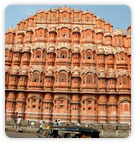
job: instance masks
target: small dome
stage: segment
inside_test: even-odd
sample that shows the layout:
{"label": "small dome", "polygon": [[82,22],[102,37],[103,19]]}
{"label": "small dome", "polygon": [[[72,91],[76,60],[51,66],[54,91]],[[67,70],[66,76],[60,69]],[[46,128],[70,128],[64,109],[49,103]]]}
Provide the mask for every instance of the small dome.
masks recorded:
{"label": "small dome", "polygon": [[75,47],[72,51],[72,53],[79,53],[80,51],[79,47]]}
{"label": "small dome", "polygon": [[45,10],[40,10],[36,13],[38,14],[39,13],[47,13],[49,11]]}
{"label": "small dome", "polygon": [[54,24],[53,26],[50,27],[50,32],[56,32],[56,28]]}
{"label": "small dome", "polygon": [[23,52],[31,52],[31,46],[25,46]]}
{"label": "small dome", "polygon": [[106,50],[106,54],[114,54],[113,48],[111,47],[107,47]]}
{"label": "small dome", "polygon": [[22,46],[15,46],[14,48],[14,52],[21,52],[22,50]]}
{"label": "small dome", "polygon": [[73,32],[73,33],[76,32],[80,33],[80,28],[78,27],[74,27]]}
{"label": "small dome", "polygon": [[18,74],[19,72],[19,68],[21,67],[17,66],[14,66],[12,69],[11,74],[14,75]]}
{"label": "small dome", "polygon": [[86,10],[82,12],[84,13],[82,14],[87,14],[87,13],[91,14],[93,13],[87,10]]}
{"label": "small dome", "polygon": [[55,48],[56,47],[52,46],[48,48],[48,53],[54,53],[55,52]]}
{"label": "small dome", "polygon": [[97,16],[96,20],[101,20],[101,17],[99,16]]}
{"label": "small dome", "polygon": [[99,46],[97,50],[98,54],[105,54],[105,51],[103,47],[101,46]]}
{"label": "small dome", "polygon": [[114,31],[114,35],[123,35],[124,34],[123,30],[117,29]]}
{"label": "small dome", "polygon": [[111,77],[115,77],[116,74],[114,70],[112,69],[111,68],[108,72],[108,76]]}
{"label": "small dome", "polygon": [[100,69],[99,72],[99,77],[105,77],[105,70],[104,69]]}
{"label": "small dome", "polygon": [[20,75],[27,75],[28,73],[28,66],[23,66],[20,70]]}
{"label": "small dome", "polygon": [[108,32],[104,33],[105,38],[107,36],[112,36],[110,32]]}
{"label": "small dome", "polygon": [[110,24],[107,20],[105,23],[106,24]]}
{"label": "small dome", "polygon": [[6,33],[10,33],[11,32],[12,33],[16,33],[16,29],[13,27],[12,27],[8,29]]}
{"label": "small dome", "polygon": [[80,72],[78,71],[74,71],[72,75],[72,77],[80,77]]}
{"label": "small dome", "polygon": [[96,34],[100,33],[104,33],[103,29],[97,29],[96,32]]}

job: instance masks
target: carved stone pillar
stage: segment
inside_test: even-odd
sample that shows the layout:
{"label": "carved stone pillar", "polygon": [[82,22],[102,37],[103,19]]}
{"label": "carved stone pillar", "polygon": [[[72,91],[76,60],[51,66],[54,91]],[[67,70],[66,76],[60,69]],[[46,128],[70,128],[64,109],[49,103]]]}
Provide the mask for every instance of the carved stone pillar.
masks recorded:
{"label": "carved stone pillar", "polygon": [[11,119],[15,118],[15,113],[16,99],[16,93],[14,92],[9,92],[7,96],[6,103],[6,119]]}
{"label": "carved stone pillar", "polygon": [[19,92],[16,99],[16,118],[20,117],[19,116],[23,119],[24,119],[25,111],[25,98],[26,100],[25,93],[23,92]]}

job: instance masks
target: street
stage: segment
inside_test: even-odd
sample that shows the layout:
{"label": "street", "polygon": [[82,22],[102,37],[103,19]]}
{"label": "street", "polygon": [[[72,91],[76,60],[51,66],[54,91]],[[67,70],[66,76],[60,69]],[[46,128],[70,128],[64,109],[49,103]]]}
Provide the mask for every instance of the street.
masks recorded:
{"label": "street", "polygon": [[[117,132],[116,131],[112,131],[108,130],[106,132],[106,129],[103,133],[103,136],[102,134],[102,130],[100,133],[100,138],[124,138],[128,136],[129,136],[129,132],[127,131],[119,131],[117,136]],[[6,135],[9,137],[14,138],[38,138],[38,136],[34,133],[20,133],[16,132],[6,131]]]}
{"label": "street", "polygon": [[37,138],[37,135],[33,133],[24,133],[12,132],[8,131],[6,132],[5,132],[8,137],[15,138]]}

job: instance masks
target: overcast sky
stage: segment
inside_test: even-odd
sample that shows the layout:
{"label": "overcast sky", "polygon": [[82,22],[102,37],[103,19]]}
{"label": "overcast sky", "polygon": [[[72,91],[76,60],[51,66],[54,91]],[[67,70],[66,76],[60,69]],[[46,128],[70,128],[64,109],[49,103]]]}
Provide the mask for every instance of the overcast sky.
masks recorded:
{"label": "overcast sky", "polygon": [[[66,5],[68,7],[74,8],[76,9],[87,10],[87,9],[93,13],[97,16],[99,16],[105,20],[105,21],[109,21],[113,26],[114,30],[117,28],[121,29],[122,30],[126,30],[127,28],[131,23],[131,11],[129,8],[129,7],[121,5]],[[44,9],[48,10],[51,8],[56,8],[64,6],[64,5],[10,5],[12,6],[8,6],[5,11],[5,31],[12,26],[16,27],[18,22],[19,22],[23,19],[26,19],[29,15],[34,14],[39,10]]]}

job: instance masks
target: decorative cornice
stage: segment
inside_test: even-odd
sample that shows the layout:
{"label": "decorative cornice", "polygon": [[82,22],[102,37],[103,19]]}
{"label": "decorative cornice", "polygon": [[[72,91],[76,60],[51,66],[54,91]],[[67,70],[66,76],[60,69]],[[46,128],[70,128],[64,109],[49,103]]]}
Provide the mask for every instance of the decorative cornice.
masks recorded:
{"label": "decorative cornice", "polygon": [[57,66],[56,68],[56,72],[58,72],[58,73],[62,71],[71,72],[71,67],[69,66]]}
{"label": "decorative cornice", "polygon": [[21,44],[16,44],[14,47],[14,52],[21,52],[22,50],[23,45]]}
{"label": "decorative cornice", "polygon": [[20,67],[18,66],[13,66],[11,70],[11,73],[9,74],[14,75],[18,75]]}
{"label": "decorative cornice", "polygon": [[98,46],[97,49],[97,54],[105,54],[105,50],[103,46]]}
{"label": "decorative cornice", "polygon": [[9,73],[10,72],[10,68],[12,67],[8,66],[5,66],[5,73],[8,72]]}
{"label": "decorative cornice", "polygon": [[69,50],[70,48],[71,50],[71,44],[67,43],[58,43],[56,49],[58,49],[65,48]]}
{"label": "decorative cornice", "polygon": [[31,68],[30,72],[33,73],[35,71],[39,71],[40,73],[44,72],[44,66],[40,65],[32,65]]}
{"label": "decorative cornice", "polygon": [[72,29],[71,25],[69,24],[59,24],[58,29],[57,27],[58,30],[64,28]]}
{"label": "decorative cornice", "polygon": [[42,28],[43,29],[48,29],[48,25],[46,24],[36,24],[36,26],[35,30],[38,29]]}
{"label": "decorative cornice", "polygon": [[82,74],[93,73],[91,74],[96,74],[96,70],[95,67],[89,67],[85,66],[87,67],[83,67],[82,72]]}
{"label": "decorative cornice", "polygon": [[33,43],[32,46],[32,50],[35,50],[39,48],[43,50],[46,49],[46,44],[44,43],[39,42],[37,43]]}
{"label": "decorative cornice", "polygon": [[120,76],[128,76],[129,75],[127,70],[125,69],[118,69],[116,72],[116,77],[118,78]]}
{"label": "decorative cornice", "polygon": [[20,75],[27,75],[28,73],[28,66],[24,65],[20,70],[19,74],[20,72]]}
{"label": "decorative cornice", "polygon": [[16,33],[16,29],[13,27],[12,27],[8,29],[6,33]]}
{"label": "decorative cornice", "polygon": [[116,76],[116,73],[114,69],[109,69],[108,72],[108,77],[113,78],[117,77]]}
{"label": "decorative cornice", "polygon": [[7,44],[9,45],[5,45],[5,50],[12,50],[13,49],[13,45]]}
{"label": "decorative cornice", "polygon": [[81,48],[83,52],[84,51],[91,50],[91,51],[95,51],[96,50],[96,46],[93,44],[82,44]]}
{"label": "decorative cornice", "polygon": [[126,49],[125,48],[117,47],[115,50],[115,54],[123,52],[123,53],[127,53]]}
{"label": "decorative cornice", "polygon": [[52,68],[52,66],[48,66],[48,67],[45,73],[45,76],[52,77],[50,76],[54,76],[53,66]]}

